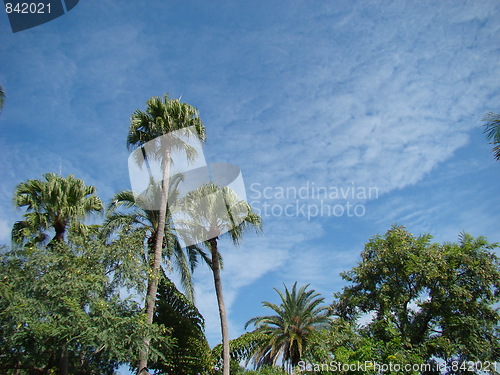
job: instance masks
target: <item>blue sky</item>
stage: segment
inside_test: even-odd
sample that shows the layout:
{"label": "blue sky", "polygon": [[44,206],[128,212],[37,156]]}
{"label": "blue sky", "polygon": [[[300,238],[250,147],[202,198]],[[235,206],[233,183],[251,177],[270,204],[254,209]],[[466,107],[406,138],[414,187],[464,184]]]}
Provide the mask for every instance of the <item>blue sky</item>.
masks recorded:
{"label": "blue sky", "polygon": [[[260,307],[263,300],[277,301],[274,286],[309,283],[329,301],[344,285],[338,273],[355,265],[365,242],[374,234],[383,234],[393,224],[405,225],[413,234],[431,233],[437,241],[455,241],[462,230],[499,242],[500,201],[498,195],[500,164],[494,161],[482,131],[482,116],[489,111],[500,112],[500,3],[496,1],[257,1],[248,2],[82,1],[69,14],[43,25],[13,35],[6,14],[0,15],[0,83],[8,94],[0,120],[0,150],[3,157],[0,184],[0,242],[8,243],[10,227],[22,214],[12,208],[11,198],[14,187],[23,180],[41,177],[44,172],[70,173],[95,186],[106,203],[116,191],[129,187],[125,141],[131,113],[153,96],[169,93],[198,108],[208,132],[204,153],[208,162],[227,162],[241,167],[250,203],[257,209],[268,203],[275,210],[264,217],[264,233],[249,235],[237,249],[227,241],[220,242],[225,261],[223,277],[232,338],[240,335],[247,319],[267,312]],[[320,207],[321,198],[259,197],[259,193],[312,186],[327,188],[376,188],[378,194],[370,199],[323,199],[323,205],[361,205],[364,215],[318,215],[309,219],[298,210],[279,215],[287,204]],[[213,345],[221,341],[213,283],[206,266],[196,270],[197,304],[207,320],[207,335]]]}

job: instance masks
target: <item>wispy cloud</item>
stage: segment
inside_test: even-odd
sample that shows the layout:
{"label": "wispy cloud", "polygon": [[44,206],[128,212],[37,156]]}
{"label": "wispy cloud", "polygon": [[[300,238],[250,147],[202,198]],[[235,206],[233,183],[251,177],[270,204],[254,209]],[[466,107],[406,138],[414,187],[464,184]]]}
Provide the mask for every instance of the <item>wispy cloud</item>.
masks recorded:
{"label": "wispy cloud", "polygon": [[[468,131],[477,126],[478,118],[490,101],[489,95],[498,87],[496,66],[489,63],[497,53],[490,44],[498,25],[488,22],[488,15],[494,8],[494,3],[487,3],[482,10],[462,8],[450,16],[449,11],[439,6],[436,12],[428,12],[428,8],[402,9],[396,5],[353,9],[352,16],[359,24],[341,23],[328,29],[314,17],[302,20],[295,33],[287,29],[287,34],[277,26],[265,30],[266,44],[258,33],[242,37],[245,42],[276,47],[277,53],[268,56],[270,71],[262,70],[262,64],[243,64],[244,76],[262,75],[268,79],[265,87],[252,97],[253,90],[238,93],[230,105],[224,104],[230,111],[220,111],[221,122],[231,124],[224,127],[224,135],[214,136],[235,140],[221,152],[231,158],[252,159],[252,177],[265,181],[294,183],[310,177],[328,183],[354,181],[378,186],[383,193],[417,183],[468,141]],[[286,44],[288,54],[280,54],[279,43]],[[376,21],[375,12],[384,13],[384,22]],[[402,14],[409,12],[413,15],[411,24]],[[484,55],[479,59],[477,50]]]}

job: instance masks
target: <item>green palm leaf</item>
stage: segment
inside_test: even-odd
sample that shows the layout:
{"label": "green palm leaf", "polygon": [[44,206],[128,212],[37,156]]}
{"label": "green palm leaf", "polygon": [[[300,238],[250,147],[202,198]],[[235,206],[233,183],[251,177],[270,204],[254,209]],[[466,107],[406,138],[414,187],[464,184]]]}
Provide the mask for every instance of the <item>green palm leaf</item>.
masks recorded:
{"label": "green palm leaf", "polygon": [[492,151],[496,160],[500,160],[500,114],[491,112],[489,112],[483,117],[483,121],[487,123],[483,126],[485,126],[484,131],[488,140],[492,141],[491,144],[495,145]]}

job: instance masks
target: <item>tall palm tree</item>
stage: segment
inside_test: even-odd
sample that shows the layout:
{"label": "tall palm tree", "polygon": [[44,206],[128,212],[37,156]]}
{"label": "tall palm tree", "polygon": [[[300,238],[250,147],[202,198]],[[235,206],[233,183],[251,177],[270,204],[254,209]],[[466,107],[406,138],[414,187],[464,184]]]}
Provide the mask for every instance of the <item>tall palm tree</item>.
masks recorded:
{"label": "tall palm tree", "polygon": [[66,178],[52,173],[46,173],[43,180],[36,179],[21,183],[16,187],[14,195],[14,205],[19,208],[25,207],[24,221],[19,221],[14,224],[12,232],[13,243],[21,244],[29,240],[33,243],[45,241],[48,230],[53,230],[55,234],[51,242],[63,242],[66,231],[70,228],[79,232],[84,232],[88,229],[82,222],[88,214],[102,211],[103,207],[102,201],[96,196],[94,187],[85,185],[83,181],[70,175]]}
{"label": "tall palm tree", "polygon": [[492,141],[491,144],[495,145],[492,151],[496,160],[500,160],[500,114],[491,112],[485,115],[482,120],[486,122],[485,126],[484,131],[488,140]]}
{"label": "tall palm tree", "polygon": [[281,356],[283,366],[288,363],[288,371],[297,366],[302,357],[308,341],[308,337],[315,329],[325,326],[330,321],[328,308],[322,305],[324,299],[313,290],[306,291],[309,285],[304,286],[297,290],[297,282],[295,282],[290,292],[285,285],[285,294],[275,289],[282,301],[279,305],[264,301],[263,306],[271,309],[277,314],[273,315],[254,317],[246,323],[245,328],[252,324],[256,327],[255,331],[263,334],[266,338],[254,352],[252,356],[257,367],[261,367],[265,365],[275,365]]}
{"label": "tall palm tree", "polygon": [[248,203],[242,200],[228,187],[221,188],[211,182],[199,188],[187,194],[183,201],[182,207],[185,221],[181,220],[175,224],[181,226],[178,230],[182,235],[196,243],[204,243],[210,252],[210,257],[205,258],[212,271],[220,316],[223,347],[223,375],[229,375],[230,363],[229,339],[226,312],[223,295],[221,276],[221,264],[218,243],[219,235],[227,233],[235,245],[241,241],[244,231],[251,227],[257,230],[261,229],[262,223],[260,216],[253,212]]}
{"label": "tall palm tree", "polygon": [[[146,306],[147,322],[152,324],[153,320],[156,296],[160,274],[160,268],[164,240],[167,211],[167,202],[172,151],[177,150],[183,150],[189,159],[195,157],[196,151],[182,139],[175,136],[175,131],[192,126],[195,130],[195,134],[200,140],[205,141],[205,130],[197,110],[192,106],[175,99],[169,99],[168,94],[161,97],[153,97],[147,101],[147,111],[136,110],[131,117],[131,123],[127,140],[128,149],[144,148],[142,147],[166,136],[166,142],[159,142],[156,152],[156,156],[162,166],[162,175],[161,198],[159,207],[158,224],[152,264],[146,299]],[[147,361],[150,338],[144,338],[145,350],[140,353],[138,373],[147,367]]]}

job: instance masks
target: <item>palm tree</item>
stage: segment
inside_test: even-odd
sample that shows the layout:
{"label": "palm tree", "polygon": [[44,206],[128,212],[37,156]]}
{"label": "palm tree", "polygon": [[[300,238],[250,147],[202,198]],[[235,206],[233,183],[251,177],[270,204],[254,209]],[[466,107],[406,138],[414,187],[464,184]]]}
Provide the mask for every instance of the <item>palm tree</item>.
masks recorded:
{"label": "palm tree", "polygon": [[217,240],[221,234],[227,233],[235,245],[241,241],[244,231],[253,226],[256,230],[261,229],[262,223],[260,216],[253,212],[248,203],[242,200],[228,187],[221,188],[211,182],[197,189],[188,193],[184,199],[182,205],[184,220],[177,221],[175,225],[181,227],[177,229],[185,238],[189,238],[194,243],[203,243],[210,250],[210,256],[205,259],[212,270],[220,317],[223,348],[223,375],[229,375],[230,362],[229,339],[225,306],[220,272],[221,268],[221,263]]}
{"label": "palm tree", "polygon": [[491,112],[485,115],[482,120],[486,122],[485,126],[484,133],[486,133],[486,138],[492,141],[491,144],[495,145],[492,151],[496,160],[500,160],[500,114]]}
{"label": "palm tree", "polygon": [[51,242],[63,242],[66,231],[70,228],[83,234],[89,228],[81,222],[88,214],[102,211],[103,207],[102,201],[96,196],[94,187],[85,185],[83,181],[70,175],[66,178],[52,173],[48,173],[43,176],[45,180],[29,180],[18,185],[15,190],[14,197],[14,203],[17,208],[26,207],[25,219],[15,223],[12,232],[13,243],[21,244],[29,240],[33,243],[42,242],[47,238],[47,231],[53,229],[55,234]]}
{"label": "palm tree", "polygon": [[[116,193],[107,209],[107,217],[104,227],[104,234],[109,236],[117,231],[117,230],[126,226],[134,228],[133,231],[142,232],[146,239],[147,247],[147,254],[144,258],[145,262],[153,263],[155,245],[158,234],[159,214],[157,210],[148,209],[136,202],[136,197],[130,189]],[[199,249],[194,246],[186,247],[187,257],[179,243],[171,224],[167,217],[164,231],[165,235],[163,244],[167,251],[166,255],[167,259],[172,260],[175,267],[179,272],[181,279],[182,286],[189,301],[194,302],[194,290],[192,280],[192,273],[198,262],[198,255]],[[174,202],[176,199],[177,191],[176,187],[182,179],[181,176],[175,176],[170,179],[169,194],[169,202]]]}
{"label": "palm tree", "polygon": [[313,290],[306,291],[309,284],[296,290],[297,282],[295,282],[290,293],[286,285],[284,294],[275,288],[281,299],[280,305],[264,301],[263,306],[272,309],[276,315],[254,317],[246,323],[245,328],[252,324],[256,327],[255,331],[263,334],[266,338],[259,347],[257,347],[252,356],[257,368],[266,365],[275,365],[281,356],[283,368],[287,362],[289,371],[298,364],[301,359],[308,342],[308,336],[316,329],[323,327],[330,321],[328,308],[322,305],[324,299]]}
{"label": "palm tree", "polygon": [[[156,296],[159,281],[167,213],[167,202],[171,159],[173,150],[183,150],[189,159],[195,157],[196,151],[181,138],[175,136],[175,131],[193,126],[195,135],[201,140],[205,140],[205,130],[197,110],[189,104],[183,103],[176,99],[169,99],[168,94],[161,97],[153,97],[147,101],[147,108],[145,112],[137,110],[133,113],[126,146],[130,149],[142,148],[143,155],[146,144],[156,143],[155,156],[162,166],[162,176],[161,197],[158,216],[158,224],[152,264],[145,305],[148,323],[152,324],[153,320]],[[138,373],[147,366],[148,349],[151,338],[144,338],[145,350],[140,353]]]}

